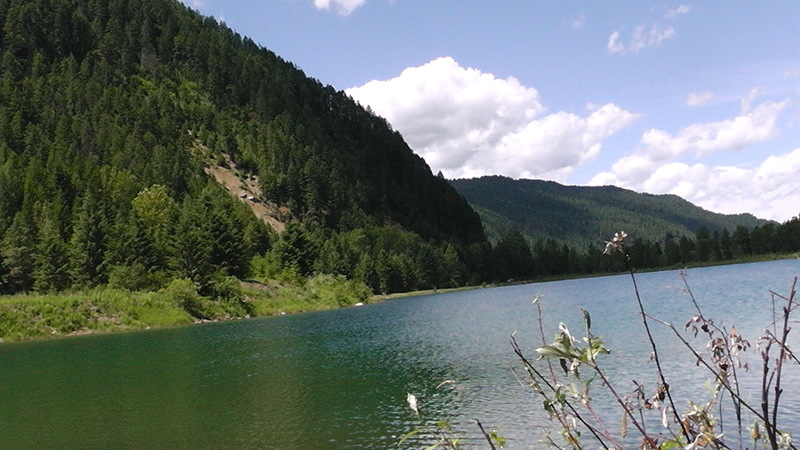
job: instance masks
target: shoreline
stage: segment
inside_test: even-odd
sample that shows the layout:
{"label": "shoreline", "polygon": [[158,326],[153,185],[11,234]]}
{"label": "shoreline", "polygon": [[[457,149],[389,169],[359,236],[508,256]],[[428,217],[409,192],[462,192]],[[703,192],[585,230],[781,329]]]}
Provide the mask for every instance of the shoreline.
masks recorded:
{"label": "shoreline", "polygon": [[387,300],[410,297],[414,297],[428,295],[434,295],[455,292],[482,289],[487,288],[498,287],[507,284],[483,284],[481,285],[465,286],[461,287],[440,289],[434,289],[422,290],[388,294],[373,294],[369,299],[369,303],[376,303]]}
{"label": "shoreline", "polygon": [[[86,292],[51,294],[30,294],[0,297],[0,345],[13,342],[25,342],[101,334],[121,333],[263,317],[270,317],[308,312],[338,309],[382,302],[388,300],[524,284],[617,275],[625,272],[553,277],[441,289],[432,289],[389,294],[363,294],[359,297],[348,298],[346,303],[342,303],[340,292],[309,292],[293,286],[286,287],[288,294],[272,297],[260,297],[258,292],[246,291],[237,304],[201,297],[194,291],[175,292],[176,288],[169,287],[157,292],[134,292],[108,288],[101,288]],[[640,273],[664,271],[799,258],[797,254],[730,260],[654,269],[636,270]],[[181,305],[187,297],[212,315],[203,318],[190,315]],[[249,312],[240,308],[243,304],[252,308]]]}

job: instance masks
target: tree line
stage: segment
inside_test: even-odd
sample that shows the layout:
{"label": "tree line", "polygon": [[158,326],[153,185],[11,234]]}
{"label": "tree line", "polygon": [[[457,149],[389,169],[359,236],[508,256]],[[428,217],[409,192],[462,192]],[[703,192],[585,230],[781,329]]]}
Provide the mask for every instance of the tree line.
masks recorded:
{"label": "tree line", "polygon": [[737,226],[732,233],[726,228],[712,232],[705,226],[700,226],[693,235],[677,235],[669,232],[660,240],[651,240],[636,236],[634,231],[630,234],[627,251],[631,261],[623,261],[621,254],[602,256],[603,243],[592,244],[581,251],[573,246],[553,239],[539,239],[531,245],[521,232],[513,230],[505,234],[494,248],[495,279],[499,281],[506,279],[525,280],[571,275],[587,275],[625,271],[628,266],[638,269],[652,269],[676,267],[706,263],[723,263],[727,261],[742,260],[762,255],[785,255],[800,252],[800,217],[797,216],[781,224],[772,222],[750,228],[745,226]]}

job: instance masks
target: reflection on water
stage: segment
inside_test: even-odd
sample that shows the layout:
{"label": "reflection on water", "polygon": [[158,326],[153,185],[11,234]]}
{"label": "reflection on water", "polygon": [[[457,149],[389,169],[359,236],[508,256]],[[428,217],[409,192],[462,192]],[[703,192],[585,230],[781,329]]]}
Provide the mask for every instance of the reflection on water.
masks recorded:
{"label": "reflection on water", "polygon": [[[634,379],[652,388],[656,381],[654,367],[646,362],[649,352],[629,275],[524,285],[394,300],[359,308],[120,335],[94,336],[0,346],[0,448],[134,448],[151,447],[234,448],[392,448],[405,433],[440,419],[449,420],[471,440],[479,437],[474,418],[508,438],[508,448],[534,448],[549,422],[540,410],[541,400],[519,385],[511,369],[520,367],[508,343],[511,332],[530,355],[539,341],[534,295],[541,292],[548,338],[563,321],[579,336],[582,324],[580,306],[592,312],[593,332],[603,336],[612,354],[602,363],[622,392],[632,390]],[[795,260],[689,270],[688,279],[701,306],[723,326],[733,326],[754,342],[771,318],[770,289],[784,293],[800,266]],[[676,271],[636,275],[647,311],[681,327],[694,311]],[[703,383],[706,377],[665,328],[653,329],[680,408],[690,398],[706,398]],[[791,387],[784,392],[785,422],[800,430],[800,397]],[[619,419],[613,405],[602,397],[598,384],[596,401],[601,414],[615,414],[609,421],[615,429]],[[800,368],[793,366],[782,381],[786,387],[800,386]],[[418,396],[422,418],[418,419],[405,402],[407,392]],[[790,345],[797,343],[797,335],[790,335]],[[750,352],[751,365],[758,359]]]}

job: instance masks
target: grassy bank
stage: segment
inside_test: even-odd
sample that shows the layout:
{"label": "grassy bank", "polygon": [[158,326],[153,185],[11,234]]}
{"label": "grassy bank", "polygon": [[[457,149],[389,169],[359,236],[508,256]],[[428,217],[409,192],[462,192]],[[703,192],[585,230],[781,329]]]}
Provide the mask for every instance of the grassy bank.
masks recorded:
{"label": "grassy bank", "polygon": [[227,279],[220,283],[213,297],[200,295],[194,283],[187,279],[174,280],[166,288],[153,292],[134,292],[121,289],[99,288],[88,291],[49,295],[43,294],[0,297],[0,339],[5,342],[94,333],[101,333],[192,324],[199,321],[223,320],[241,317],[256,317],[336,308],[369,301],[370,292],[362,284],[327,275],[319,275],[306,280],[265,284],[253,281],[243,282],[233,279]]}
{"label": "grassy bank", "polygon": [[[190,280],[175,280],[165,288],[154,292],[138,292],[112,288],[97,288],[89,291],[55,294],[33,294],[9,296],[0,296],[0,342],[16,341],[95,333],[101,333],[184,325],[202,321],[224,320],[243,317],[254,317],[332,309],[362,303],[373,303],[388,299],[441,293],[492,286],[477,286],[449,289],[428,290],[386,295],[372,295],[363,284],[328,275],[319,275],[306,280],[299,277],[279,277],[281,281],[262,282],[254,281],[241,282],[232,278],[226,278],[217,283],[213,296],[202,296]],[[763,255],[758,257],[728,261],[718,261],[714,264],[696,264],[689,267],[755,262],[798,257],[794,255]],[[559,277],[554,279],[520,281],[515,284],[558,280],[570,277]],[[676,267],[656,270],[675,270],[680,268]]]}

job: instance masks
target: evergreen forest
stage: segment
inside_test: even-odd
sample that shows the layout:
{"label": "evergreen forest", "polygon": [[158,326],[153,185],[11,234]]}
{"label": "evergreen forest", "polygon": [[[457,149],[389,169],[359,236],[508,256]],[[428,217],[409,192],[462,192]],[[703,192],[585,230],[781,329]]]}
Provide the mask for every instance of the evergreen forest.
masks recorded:
{"label": "evergreen forest", "polygon": [[[301,280],[323,274],[360,283],[376,294],[620,270],[622,261],[600,258],[604,239],[623,228],[631,234],[636,266],[645,268],[734,259],[754,254],[800,252],[800,219],[778,224],[747,217],[723,217],[727,222],[682,219],[675,203],[654,205],[600,220],[588,217],[567,202],[530,198],[527,206],[513,205],[530,218],[566,227],[572,222],[589,222],[593,228],[579,237],[532,230],[518,220],[491,227],[497,207],[466,199],[444,177],[436,176],[387,121],[336,89],[306,76],[300,68],[212,18],[204,17],[175,0],[0,0],[0,294],[74,292],[106,286],[133,291],[158,291],[176,280],[189,280],[203,297],[222,296],[232,280]],[[232,190],[211,173],[228,173],[239,186]],[[480,189],[500,199],[510,194],[502,189]]]}

